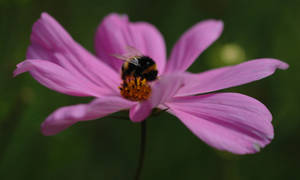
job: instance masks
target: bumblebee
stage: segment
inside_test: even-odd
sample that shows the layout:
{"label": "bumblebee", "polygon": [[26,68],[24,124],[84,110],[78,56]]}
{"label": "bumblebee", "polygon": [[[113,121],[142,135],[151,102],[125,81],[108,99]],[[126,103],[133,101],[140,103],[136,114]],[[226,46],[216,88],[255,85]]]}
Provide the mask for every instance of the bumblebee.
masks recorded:
{"label": "bumblebee", "polygon": [[113,55],[117,58],[125,61],[122,66],[121,73],[121,77],[123,81],[128,77],[132,77],[136,78],[139,77],[142,79],[146,79],[147,82],[153,81],[157,79],[158,72],[157,70],[156,63],[150,57],[142,55],[139,51],[132,47],[127,47],[126,51],[130,52],[126,55],[121,55],[123,56],[117,55]]}
{"label": "bumblebee", "polygon": [[122,67],[122,71],[121,76],[122,76],[122,80],[125,80],[127,76],[136,77],[134,78],[140,77],[141,79],[145,79],[148,81],[153,81],[157,79],[157,75],[158,73],[155,62],[149,57],[145,56],[137,56],[139,57],[134,57],[123,63]]}

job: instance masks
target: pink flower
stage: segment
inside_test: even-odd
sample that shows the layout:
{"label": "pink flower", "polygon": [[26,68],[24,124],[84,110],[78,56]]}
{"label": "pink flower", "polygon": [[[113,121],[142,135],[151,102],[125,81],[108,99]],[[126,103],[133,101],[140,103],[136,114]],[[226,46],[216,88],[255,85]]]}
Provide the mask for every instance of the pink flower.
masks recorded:
{"label": "pink flower", "polygon": [[[104,18],[96,33],[95,42],[96,56],[91,54],[76,42],[72,38],[55,19],[46,13],[43,13],[38,21],[34,24],[31,36],[31,43],[28,49],[26,60],[18,64],[14,76],[27,71],[39,82],[50,89],[73,96],[92,96],[96,98],[90,104],[81,104],[59,108],[42,123],[41,130],[44,135],[54,135],[80,121],[86,121],[100,118],[121,110],[128,109],[130,118],[133,122],[141,122],[150,115],[153,108],[157,107],[163,109],[168,108],[168,112],[174,115],[198,137],[210,145],[220,150],[224,150],[239,154],[254,153],[269,143],[273,137],[272,115],[262,103],[248,96],[236,93],[216,93],[204,94],[258,80],[273,74],[276,69],[287,69],[289,65],[278,60],[267,58],[253,60],[233,66],[226,67],[195,74],[186,72],[187,68],[194,62],[196,58],[220,36],[223,28],[223,22],[215,20],[208,20],[200,22],[184,33],[175,45],[167,62],[166,59],[166,50],[163,38],[159,31],[152,25],[145,22],[129,22],[127,16],[123,15],[111,14]],[[111,54],[124,54],[127,46],[132,46],[145,55],[150,57],[156,62],[159,75],[159,79],[151,83],[151,94],[149,99],[140,102],[127,100],[120,95],[119,87],[122,82],[120,75],[121,67],[123,62],[116,58]]]}

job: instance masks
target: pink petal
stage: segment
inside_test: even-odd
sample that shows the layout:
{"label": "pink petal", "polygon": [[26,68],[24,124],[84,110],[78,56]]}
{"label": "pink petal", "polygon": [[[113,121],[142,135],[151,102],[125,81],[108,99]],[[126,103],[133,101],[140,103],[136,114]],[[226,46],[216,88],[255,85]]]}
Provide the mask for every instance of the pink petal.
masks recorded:
{"label": "pink petal", "polygon": [[46,60],[56,64],[57,65],[62,67],[76,78],[86,82],[86,84],[93,84],[98,86],[102,88],[107,88],[112,90],[113,92],[118,93],[118,88],[117,88],[120,83],[120,75],[111,68],[91,54],[76,42],[72,38],[56,20],[47,13],[42,13],[41,17],[33,26],[31,37],[31,44],[28,49],[27,54],[27,59],[35,59]]}
{"label": "pink petal", "polygon": [[130,46],[135,48],[143,54],[152,58],[156,62],[159,72],[162,72],[164,68],[166,60],[166,50],[164,40],[160,32],[152,25],[144,22],[140,22],[134,23],[128,21],[128,17],[125,15],[111,14],[104,18],[97,31],[95,39],[95,47],[97,55],[118,72],[120,71],[123,62],[119,60],[111,55],[117,54],[121,55],[126,53],[126,47]]}
{"label": "pink petal", "polygon": [[109,89],[99,87],[95,85],[88,83],[82,79],[75,77],[71,73],[60,66],[56,64],[49,61],[34,59],[36,60],[26,60],[18,64],[17,68],[14,72],[14,76],[24,72],[29,71],[34,78],[40,83],[49,88],[56,91],[70,95],[77,96],[99,96],[102,94],[107,94],[111,93]]}
{"label": "pink petal", "polygon": [[220,150],[225,150],[233,153],[240,154],[254,153],[259,151],[259,149],[268,145],[273,137],[273,128],[271,123],[272,115],[264,105],[258,101],[250,97],[236,93],[218,93],[206,95],[173,98],[172,102],[167,104],[170,109],[169,112],[176,116],[198,137],[210,145]]}
{"label": "pink petal", "polygon": [[169,101],[178,91],[183,85],[183,80],[184,80],[181,76],[181,74],[171,74],[169,75],[165,75],[161,76],[159,80],[152,86],[152,93],[149,99],[145,101],[138,104],[130,109],[130,119],[134,122],[140,122],[147,118],[150,114],[153,108],[158,107],[159,105]]}
{"label": "pink petal", "polygon": [[156,107],[160,104],[163,104],[168,101],[175,96],[182,87],[184,87],[184,79],[181,73],[179,74],[174,74],[164,75],[160,77],[159,81],[156,82],[152,88],[152,92],[151,96],[149,100],[151,102],[152,106],[152,107]]}
{"label": "pink petal", "polygon": [[146,102],[142,102],[135,105],[130,109],[130,118],[132,122],[140,122],[144,120],[150,115],[152,110],[152,106],[149,101],[144,101]]}
{"label": "pink petal", "polygon": [[77,122],[97,119],[118,111],[125,109],[128,109],[135,104],[134,103],[126,100],[123,98],[115,96],[111,97],[109,96],[105,96],[95,100],[88,104],[82,104],[70,106],[63,107],[58,109],[49,116],[47,118],[42,124],[41,127],[42,133],[47,136],[56,134],[69,127]]}
{"label": "pink petal", "polygon": [[222,32],[223,28],[223,22],[215,20],[207,20],[199,23],[195,25],[190,29],[186,32],[182,36],[175,45],[171,53],[171,55],[167,64],[165,72],[169,73],[174,72],[182,72],[189,68],[189,67],[203,51],[207,48],[217,39],[218,39]]}
{"label": "pink petal", "polygon": [[279,60],[273,59],[257,59],[251,61],[245,62],[234,66],[230,66],[213,70],[212,70],[197,74],[186,74],[186,79],[185,86],[179,90],[177,96],[183,96],[196,94],[209,92],[227,88],[240,85],[254,81],[264,78],[273,74],[277,68],[280,69],[287,69],[289,65]]}

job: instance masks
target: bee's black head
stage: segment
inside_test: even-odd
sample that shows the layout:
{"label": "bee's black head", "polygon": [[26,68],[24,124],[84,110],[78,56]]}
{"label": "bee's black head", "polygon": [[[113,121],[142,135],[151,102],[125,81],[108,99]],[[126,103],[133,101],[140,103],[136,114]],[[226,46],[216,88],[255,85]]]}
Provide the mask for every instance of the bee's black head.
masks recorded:
{"label": "bee's black head", "polygon": [[144,78],[148,81],[152,81],[157,79],[157,77],[158,71],[157,71],[155,62],[150,58],[146,56],[143,56],[139,58],[140,67],[142,67],[138,70],[140,70],[137,74]]}
{"label": "bee's black head", "polygon": [[147,68],[148,68],[155,64],[155,62],[150,58],[146,56],[143,56],[138,59],[139,61],[140,66],[146,69]]}

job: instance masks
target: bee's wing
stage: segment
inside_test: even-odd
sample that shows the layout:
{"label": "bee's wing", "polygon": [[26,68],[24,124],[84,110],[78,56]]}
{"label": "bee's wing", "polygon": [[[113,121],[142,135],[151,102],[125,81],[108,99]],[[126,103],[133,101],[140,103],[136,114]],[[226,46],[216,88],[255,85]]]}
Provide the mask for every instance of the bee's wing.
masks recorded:
{"label": "bee's wing", "polygon": [[125,49],[125,53],[123,55],[117,54],[115,54],[111,55],[118,59],[126,61],[128,61],[135,57],[138,57],[143,56],[141,52],[135,48],[131,46],[126,46]]}
{"label": "bee's wing", "polygon": [[129,61],[131,59],[126,56],[117,54],[115,54],[110,55],[120,60],[127,61]]}
{"label": "bee's wing", "polygon": [[131,46],[126,46],[125,49],[126,50],[128,54],[130,54],[134,56],[143,56],[143,55],[140,51],[135,48]]}

